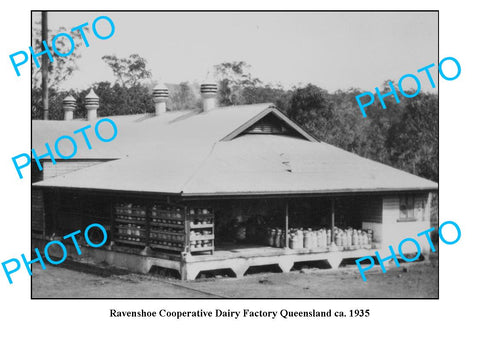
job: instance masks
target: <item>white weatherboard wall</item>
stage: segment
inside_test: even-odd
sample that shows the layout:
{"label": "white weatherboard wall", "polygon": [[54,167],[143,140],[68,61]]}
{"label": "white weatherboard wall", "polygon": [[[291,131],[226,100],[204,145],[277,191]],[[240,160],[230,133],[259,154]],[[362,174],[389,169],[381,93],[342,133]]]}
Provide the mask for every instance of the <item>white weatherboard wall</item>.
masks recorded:
{"label": "white weatherboard wall", "polygon": [[[430,210],[429,212],[430,199],[428,199],[425,209],[424,219],[420,218],[414,221],[399,221],[400,215],[400,195],[384,197],[383,202],[383,251],[380,255],[388,256],[389,253],[385,252],[390,244],[392,246],[396,253],[398,253],[398,246],[401,241],[406,238],[412,238],[418,241],[422,248],[422,253],[431,248],[425,236],[418,237],[417,234],[430,228]],[[407,254],[410,253],[415,254],[417,251],[414,244],[411,242],[406,242],[402,247],[403,254]]]}

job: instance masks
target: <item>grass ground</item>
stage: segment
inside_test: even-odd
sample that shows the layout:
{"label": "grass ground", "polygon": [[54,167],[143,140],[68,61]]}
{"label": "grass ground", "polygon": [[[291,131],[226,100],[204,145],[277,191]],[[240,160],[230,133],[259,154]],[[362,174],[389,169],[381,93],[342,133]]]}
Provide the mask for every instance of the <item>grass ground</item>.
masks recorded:
{"label": "grass ground", "polygon": [[241,279],[220,277],[206,278],[187,282],[157,274],[143,275],[130,273],[122,270],[69,262],[61,266],[49,266],[44,270],[34,264],[32,282],[32,298],[438,298],[438,261],[435,256],[428,262],[403,263],[400,268],[390,267],[385,275],[378,267],[367,272],[367,283],[362,280],[356,266],[349,266],[336,270],[329,270],[313,268],[305,268],[287,273],[260,273],[248,275]]}

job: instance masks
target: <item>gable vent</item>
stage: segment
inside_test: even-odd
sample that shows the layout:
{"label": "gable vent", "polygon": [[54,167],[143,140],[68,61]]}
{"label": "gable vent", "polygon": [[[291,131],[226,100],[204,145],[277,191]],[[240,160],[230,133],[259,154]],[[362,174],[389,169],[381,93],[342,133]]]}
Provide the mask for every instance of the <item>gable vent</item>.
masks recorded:
{"label": "gable vent", "polygon": [[265,134],[286,135],[293,136],[298,134],[284,122],[279,119],[273,115],[270,114],[261,119],[244,132],[244,134]]}

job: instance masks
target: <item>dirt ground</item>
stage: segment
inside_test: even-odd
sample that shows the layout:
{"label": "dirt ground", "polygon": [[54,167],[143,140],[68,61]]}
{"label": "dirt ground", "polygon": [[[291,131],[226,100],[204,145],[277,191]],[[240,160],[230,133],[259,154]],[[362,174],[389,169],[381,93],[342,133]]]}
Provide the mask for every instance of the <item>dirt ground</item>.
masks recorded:
{"label": "dirt ground", "polygon": [[47,266],[47,270],[42,270],[40,266],[34,265],[32,281],[32,298],[373,298],[438,298],[438,260],[435,256],[430,262],[403,263],[400,268],[391,265],[386,274],[381,272],[379,266],[367,272],[367,282],[363,282],[356,266],[352,265],[335,270],[312,268],[303,268],[287,273],[263,273],[251,274],[239,279],[216,276],[212,278],[205,278],[187,282],[157,274],[144,275],[131,273],[121,270],[70,262],[60,266]]}

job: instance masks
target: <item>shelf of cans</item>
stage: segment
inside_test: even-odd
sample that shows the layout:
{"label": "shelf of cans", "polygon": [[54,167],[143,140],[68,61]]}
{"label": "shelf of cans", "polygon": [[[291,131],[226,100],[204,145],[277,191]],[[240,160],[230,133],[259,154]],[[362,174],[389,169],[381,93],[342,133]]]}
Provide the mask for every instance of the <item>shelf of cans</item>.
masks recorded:
{"label": "shelf of cans", "polygon": [[138,205],[130,203],[120,203],[115,205],[115,210],[116,216],[120,218],[124,216],[124,219],[132,219],[132,217],[136,217],[145,219],[147,212],[146,207],[142,205]]}
{"label": "shelf of cans", "polygon": [[160,248],[179,251],[183,251],[185,243],[185,234],[184,229],[180,230],[181,229],[163,227],[161,228],[155,227],[151,227],[149,235],[149,243],[151,247],[156,248]]}
{"label": "shelf of cans", "polygon": [[133,224],[117,224],[116,227],[117,228],[116,239],[120,241],[129,243],[138,244],[145,244],[146,233],[145,229],[141,226]]}
{"label": "shelf of cans", "polygon": [[187,214],[191,217],[196,217],[200,218],[209,216],[212,217],[213,215],[213,210],[208,208],[190,208],[188,209],[187,210]]}
{"label": "shelf of cans", "polygon": [[176,207],[167,205],[158,204],[154,204],[151,209],[151,217],[154,218],[173,220],[179,220],[183,221],[184,217],[184,208],[180,207]]}
{"label": "shelf of cans", "polygon": [[213,243],[214,237],[213,230],[207,230],[197,231],[191,230],[190,233],[190,247],[191,251],[200,251],[209,250],[213,249]]}
{"label": "shelf of cans", "polygon": [[214,217],[213,210],[208,208],[189,208],[187,211],[187,222],[191,230],[189,235],[190,241],[190,252],[194,252],[211,251],[213,252],[214,248]]}
{"label": "shelf of cans", "polygon": [[[148,210],[145,205],[141,205],[130,203],[120,203],[115,205],[116,236],[115,237],[117,241],[134,244],[147,245],[147,235],[148,233],[149,245],[153,248],[160,248],[172,250],[183,251],[185,247],[186,240],[185,229],[185,208],[155,203]],[[187,210],[187,222],[193,230],[190,234],[191,237],[190,246],[191,251],[198,251],[213,250],[214,245],[213,241],[214,237],[213,230],[214,225],[213,220],[213,210],[205,208],[191,208]],[[147,225],[151,228],[147,231]]]}
{"label": "shelf of cans", "polygon": [[152,226],[157,226],[172,227],[182,229],[182,234],[184,227],[184,208],[178,207],[162,204],[153,204],[150,213]]}
{"label": "shelf of cans", "polygon": [[212,210],[207,208],[191,208],[187,210],[187,217],[190,228],[194,229],[213,228],[214,225],[213,220],[214,215]]}
{"label": "shelf of cans", "polygon": [[117,242],[146,246],[147,231],[145,226],[146,222],[147,210],[145,206],[131,203],[125,203],[117,203],[114,208],[115,214],[115,234],[114,238]]}
{"label": "shelf of cans", "polygon": [[373,231],[350,228],[342,229],[334,227],[333,232],[333,239],[331,228],[324,228],[316,229],[310,228],[306,229],[302,228],[293,228],[289,229],[288,238],[285,238],[285,230],[280,228],[268,228],[266,241],[269,246],[276,247],[287,247],[293,249],[319,249],[326,250],[331,249],[342,250],[371,249],[373,244]]}

